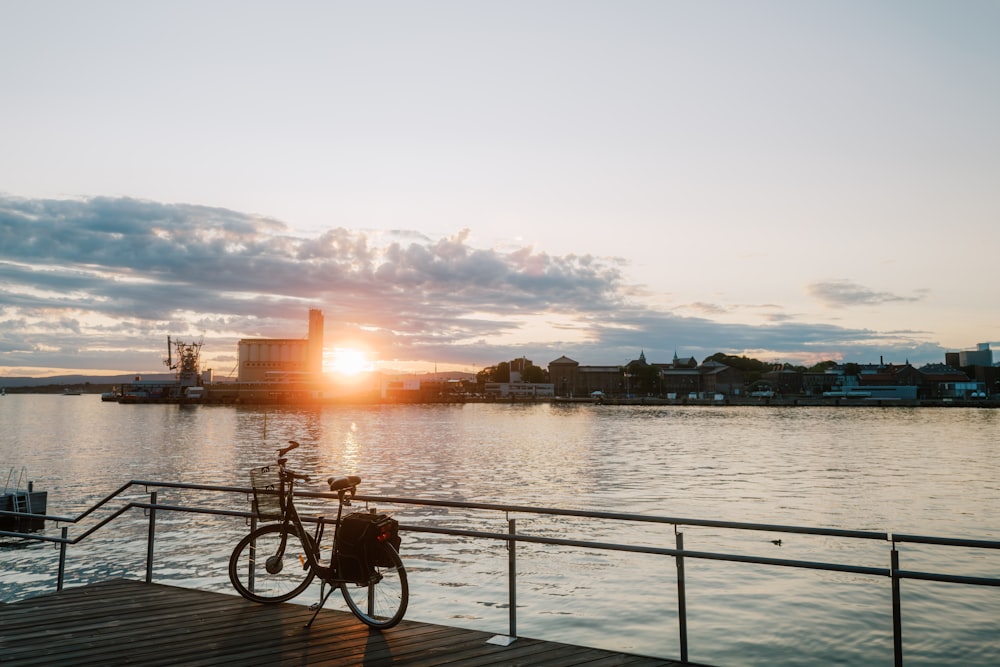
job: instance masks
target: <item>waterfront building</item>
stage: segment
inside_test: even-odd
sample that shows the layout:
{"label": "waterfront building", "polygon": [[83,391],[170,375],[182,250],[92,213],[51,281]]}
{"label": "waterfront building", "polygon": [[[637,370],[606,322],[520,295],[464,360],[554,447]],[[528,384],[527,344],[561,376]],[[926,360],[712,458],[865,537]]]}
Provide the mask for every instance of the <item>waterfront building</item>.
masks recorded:
{"label": "waterfront building", "polygon": [[945,363],[957,368],[964,368],[972,366],[991,367],[993,364],[992,352],[989,343],[979,343],[976,350],[971,350],[945,353]]}
{"label": "waterfront building", "polygon": [[550,383],[532,383],[511,381],[506,383],[488,382],[484,384],[484,392],[489,397],[509,399],[527,399],[550,398],[554,397],[554,385]]}
{"label": "waterfront building", "polygon": [[946,364],[929,364],[918,369],[923,379],[920,398],[966,399],[971,398],[986,398],[985,385],[970,380],[966,374]]}
{"label": "waterfront building", "polygon": [[591,396],[596,391],[609,396],[650,395],[672,395],[686,397],[691,394],[702,395],[719,393],[729,395],[739,395],[745,382],[742,371],[713,360],[708,361],[699,366],[694,357],[680,358],[675,354],[672,363],[647,363],[643,352],[639,357],[623,366],[584,366],[570,358],[563,356],[549,363],[549,376],[556,395],[567,398]]}
{"label": "waterfront building", "polygon": [[833,391],[835,386],[841,384],[843,371],[834,368],[822,372],[814,371],[801,373],[801,379],[802,391],[803,395],[820,396],[826,392]]}
{"label": "waterfront building", "polygon": [[[841,363],[822,372],[810,372],[784,367],[776,367],[748,386],[744,372],[714,359],[699,365],[694,358],[679,358],[675,352],[672,363],[647,363],[644,354],[622,366],[584,366],[565,355],[549,363],[549,376],[556,396],[567,398],[591,397],[596,392],[615,397],[663,397],[676,400],[690,398],[700,399],[724,396],[777,396],[844,397],[907,401],[922,400],[964,401],[988,399],[992,395],[1000,395],[1000,367],[976,364],[959,369],[949,364],[928,364],[918,369],[908,362],[898,365],[881,361],[877,364]],[[992,362],[989,344],[980,344],[978,350],[966,352],[965,360]]]}
{"label": "waterfront building", "polygon": [[804,380],[802,372],[784,368],[779,368],[762,374],[762,379],[777,395],[802,394],[804,390]]}
{"label": "waterfront building", "polygon": [[555,395],[566,398],[581,397],[589,397],[594,391],[599,391],[607,395],[617,395],[624,391],[623,368],[619,366],[581,366],[576,360],[563,356],[549,363],[548,368],[550,381],[554,388]]}
{"label": "waterfront building", "polygon": [[305,339],[284,338],[280,339],[249,338],[240,340],[238,344],[238,383],[252,383],[274,381],[288,381],[292,379],[318,379],[323,372],[324,320],[322,311],[310,308],[308,335]]}

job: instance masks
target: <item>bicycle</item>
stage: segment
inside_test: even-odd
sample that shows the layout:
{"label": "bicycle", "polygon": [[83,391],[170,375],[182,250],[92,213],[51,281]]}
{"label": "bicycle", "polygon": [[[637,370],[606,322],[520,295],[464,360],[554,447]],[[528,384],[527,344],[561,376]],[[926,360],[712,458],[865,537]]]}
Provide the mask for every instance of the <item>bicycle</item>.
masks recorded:
{"label": "bicycle", "polygon": [[333,591],[339,588],[351,612],[367,626],[379,629],[391,628],[400,622],[406,610],[409,593],[407,575],[399,554],[398,523],[386,514],[376,514],[374,510],[343,515],[344,508],[351,505],[361,478],[354,476],[327,479],[330,491],[338,494],[338,512],[333,531],[331,558],[325,563],[320,553],[325,523],[321,516],[312,532],[306,530],[294,504],[294,486],[297,481],[309,482],[309,476],[288,470],[286,454],[300,445],[297,441],[289,441],[289,446],[278,451],[276,465],[252,469],[253,507],[258,519],[278,521],[255,528],[238,542],[229,560],[229,577],[234,588],[246,599],[260,603],[275,603],[289,600],[304,592],[317,576],[321,580],[320,601],[311,607],[316,611],[305,627],[309,628]]}

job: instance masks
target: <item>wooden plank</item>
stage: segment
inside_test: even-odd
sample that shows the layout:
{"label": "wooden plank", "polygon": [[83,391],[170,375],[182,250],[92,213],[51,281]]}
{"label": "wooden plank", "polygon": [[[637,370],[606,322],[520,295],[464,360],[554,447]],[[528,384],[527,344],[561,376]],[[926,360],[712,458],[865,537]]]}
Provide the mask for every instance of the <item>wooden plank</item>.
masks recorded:
{"label": "wooden plank", "polygon": [[632,664],[636,667],[675,666],[677,662],[523,638],[506,647],[487,643],[492,633],[407,621],[383,633],[364,626],[348,612],[324,609],[310,629],[303,627],[313,613],[308,607],[294,604],[258,605],[232,595],[123,580],[112,580],[0,605],[0,662],[5,666],[85,667],[89,665],[272,665],[363,666],[404,665],[416,667],[559,666],[582,665],[592,667]]}

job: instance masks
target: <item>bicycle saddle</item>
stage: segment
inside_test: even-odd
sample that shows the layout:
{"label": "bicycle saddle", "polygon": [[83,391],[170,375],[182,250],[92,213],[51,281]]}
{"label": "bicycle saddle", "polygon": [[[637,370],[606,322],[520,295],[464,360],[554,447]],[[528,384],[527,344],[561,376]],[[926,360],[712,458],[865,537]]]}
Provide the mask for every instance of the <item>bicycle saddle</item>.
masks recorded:
{"label": "bicycle saddle", "polygon": [[361,478],[358,476],[351,476],[336,478],[330,477],[327,481],[332,492],[350,488],[358,486],[361,482]]}

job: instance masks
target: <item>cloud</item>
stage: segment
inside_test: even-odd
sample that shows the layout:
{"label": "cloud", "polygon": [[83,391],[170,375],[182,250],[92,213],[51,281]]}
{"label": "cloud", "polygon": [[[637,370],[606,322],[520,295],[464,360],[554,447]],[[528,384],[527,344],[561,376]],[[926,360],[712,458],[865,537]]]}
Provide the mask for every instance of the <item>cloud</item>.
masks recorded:
{"label": "cloud", "polygon": [[727,313],[728,309],[725,307],[717,304],[705,302],[694,302],[686,306],[693,311],[700,312],[705,315],[709,316],[714,315],[722,315]]}
{"label": "cloud", "polygon": [[[617,363],[636,356],[641,348],[650,360],[670,360],[675,349],[700,358],[719,351],[763,350],[793,358],[830,350],[898,349],[907,353],[927,346],[920,332],[887,334],[774,319],[770,327],[716,322],[706,318],[721,312],[712,304],[698,304],[706,317],[683,317],[642,304],[643,287],[627,284],[621,259],[570,254],[553,255],[527,247],[488,249],[473,247],[468,229],[438,240],[400,229],[384,235],[337,227],[307,237],[272,219],[216,208],[118,198],[55,200],[0,197],[0,367],[156,370],[167,336],[205,336],[203,354],[229,366],[239,337],[304,337],[307,308],[324,310],[328,342],[347,339],[375,346],[383,359],[485,365],[525,355],[543,365],[565,353],[585,363]],[[900,299],[843,281],[809,286],[814,296],[838,303]]]}
{"label": "cloud", "polygon": [[877,305],[894,302],[917,302],[923,300],[928,290],[918,290],[919,296],[906,297],[886,292],[878,292],[848,280],[834,280],[830,281],[813,283],[806,286],[806,293],[827,307],[836,308],[858,305]]}

